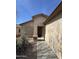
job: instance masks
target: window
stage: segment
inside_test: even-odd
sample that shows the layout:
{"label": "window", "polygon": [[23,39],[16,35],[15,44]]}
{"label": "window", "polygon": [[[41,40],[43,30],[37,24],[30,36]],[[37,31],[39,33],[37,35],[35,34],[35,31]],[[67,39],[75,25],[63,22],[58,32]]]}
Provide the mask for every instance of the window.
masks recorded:
{"label": "window", "polygon": [[19,28],[19,32],[20,34],[20,30]]}

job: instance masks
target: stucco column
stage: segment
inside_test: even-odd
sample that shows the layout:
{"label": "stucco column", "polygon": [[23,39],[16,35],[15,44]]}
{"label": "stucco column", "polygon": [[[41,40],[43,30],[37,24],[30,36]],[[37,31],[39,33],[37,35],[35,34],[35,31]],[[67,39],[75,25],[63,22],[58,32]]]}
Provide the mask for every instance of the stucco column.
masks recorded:
{"label": "stucco column", "polygon": [[37,26],[35,24],[34,29],[34,33],[33,37],[36,37],[37,39]]}

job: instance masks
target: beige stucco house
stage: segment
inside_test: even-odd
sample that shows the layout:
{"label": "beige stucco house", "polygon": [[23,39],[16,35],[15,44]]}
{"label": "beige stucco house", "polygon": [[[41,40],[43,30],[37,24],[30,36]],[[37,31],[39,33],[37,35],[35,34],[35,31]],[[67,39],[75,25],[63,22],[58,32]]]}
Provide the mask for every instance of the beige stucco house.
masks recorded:
{"label": "beige stucco house", "polygon": [[45,40],[50,48],[54,51],[58,58],[59,59],[61,59],[62,51],[62,3],[60,3],[56,9],[54,11],[47,19],[44,23],[45,25]]}
{"label": "beige stucco house", "polygon": [[21,32],[20,34],[21,30],[21,26],[20,25],[16,25],[16,38],[20,37],[21,36]]}
{"label": "beige stucco house", "polygon": [[32,18],[33,19],[27,22],[23,22],[25,23],[20,24],[17,26],[16,27],[16,34],[19,33],[21,37],[22,36],[25,36],[27,40],[33,42],[34,39],[38,40],[42,40],[46,42],[48,44],[49,48],[51,48],[57,56],[59,58],[57,59],[61,59],[62,51],[62,1],[58,6],[53,12],[50,16],[49,16],[42,14],[38,14],[33,16]]}
{"label": "beige stucco house", "polygon": [[24,35],[27,39],[28,37],[28,40],[37,38],[35,39],[39,40],[44,40],[45,32],[45,30],[44,23],[48,16],[43,14],[38,14],[36,15],[35,15],[31,18],[33,19],[27,22],[25,22],[19,25],[22,27],[21,31],[21,35]]}

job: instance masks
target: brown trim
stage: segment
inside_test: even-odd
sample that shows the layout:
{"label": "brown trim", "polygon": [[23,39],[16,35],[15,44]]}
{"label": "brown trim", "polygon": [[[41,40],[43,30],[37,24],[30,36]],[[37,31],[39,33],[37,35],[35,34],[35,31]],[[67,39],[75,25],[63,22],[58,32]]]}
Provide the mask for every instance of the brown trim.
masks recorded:
{"label": "brown trim", "polygon": [[39,16],[43,16],[43,17],[47,18],[48,16],[42,13],[32,16],[32,19]]}
{"label": "brown trim", "polygon": [[33,21],[34,20],[30,20],[28,21],[20,24],[18,24],[22,26],[28,23]]}
{"label": "brown trim", "polygon": [[46,25],[49,21],[55,17],[61,12],[62,12],[62,0],[59,5],[57,7],[47,19],[44,23]]}

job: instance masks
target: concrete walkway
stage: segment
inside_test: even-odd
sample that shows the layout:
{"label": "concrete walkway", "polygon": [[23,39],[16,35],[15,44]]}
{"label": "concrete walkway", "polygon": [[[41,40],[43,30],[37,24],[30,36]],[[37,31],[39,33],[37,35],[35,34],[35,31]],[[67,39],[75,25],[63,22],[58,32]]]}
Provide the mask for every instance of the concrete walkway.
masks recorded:
{"label": "concrete walkway", "polygon": [[37,59],[57,59],[53,51],[48,47],[46,42],[44,41],[38,41],[37,44]]}
{"label": "concrete walkway", "polygon": [[54,53],[47,45],[45,41],[38,41],[34,43],[33,42],[32,46],[28,46],[27,50],[25,51],[26,53],[26,55],[21,56],[17,56],[17,58],[15,59],[57,59]]}

